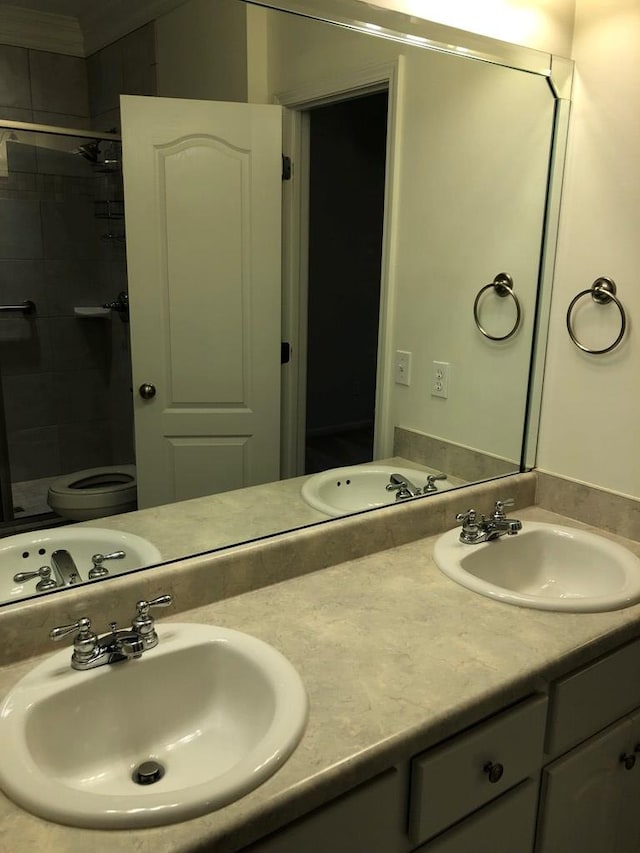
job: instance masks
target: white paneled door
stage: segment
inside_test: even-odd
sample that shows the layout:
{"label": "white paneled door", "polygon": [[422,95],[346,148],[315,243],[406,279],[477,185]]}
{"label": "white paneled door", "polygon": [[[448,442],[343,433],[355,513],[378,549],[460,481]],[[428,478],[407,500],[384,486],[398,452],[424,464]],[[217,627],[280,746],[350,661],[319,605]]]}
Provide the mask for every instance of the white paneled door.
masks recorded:
{"label": "white paneled door", "polygon": [[121,102],[137,469],[140,509],[278,479],[280,434],[281,210],[282,109],[278,106],[124,96]]}

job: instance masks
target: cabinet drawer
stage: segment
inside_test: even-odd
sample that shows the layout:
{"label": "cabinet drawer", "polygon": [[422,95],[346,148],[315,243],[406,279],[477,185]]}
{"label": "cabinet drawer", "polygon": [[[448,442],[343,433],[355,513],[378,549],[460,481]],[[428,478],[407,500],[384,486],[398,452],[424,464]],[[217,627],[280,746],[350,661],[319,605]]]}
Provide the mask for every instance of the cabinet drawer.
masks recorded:
{"label": "cabinet drawer", "polygon": [[[547,703],[547,696],[535,696],[495,716],[447,742],[416,757],[412,760],[409,829],[412,843],[416,844],[433,836],[528,777],[535,775],[541,766]],[[487,770],[487,765],[499,765],[504,769],[500,778],[492,782]]]}
{"label": "cabinet drawer", "polygon": [[640,704],[640,639],[555,682],[551,692],[550,705],[550,717],[546,749],[548,755],[557,756],[602,729]]}
{"label": "cabinet drawer", "polygon": [[500,851],[518,851],[518,853],[532,853],[534,841],[538,795],[537,779],[524,782],[431,841],[417,848],[413,853],[497,853]]}

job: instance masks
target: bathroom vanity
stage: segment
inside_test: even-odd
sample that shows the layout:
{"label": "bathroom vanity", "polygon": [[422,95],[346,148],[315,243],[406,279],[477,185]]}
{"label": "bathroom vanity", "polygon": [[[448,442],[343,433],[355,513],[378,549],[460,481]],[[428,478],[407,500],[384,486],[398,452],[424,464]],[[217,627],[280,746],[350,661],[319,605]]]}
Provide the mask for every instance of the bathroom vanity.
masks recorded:
{"label": "bathroom vanity", "polygon": [[[436,536],[429,536],[171,616],[160,622],[203,622],[244,631],[270,643],[286,656],[302,676],[309,698],[309,718],[304,736],[290,759],[260,787],[223,809],[183,823],[132,831],[105,831],[67,827],[40,820],[0,797],[4,850],[19,851],[40,847],[68,853],[89,849],[118,851],[242,851],[249,853],[325,853],[465,853],[488,850],[530,853],[537,833],[536,853],[604,853],[608,850],[638,852],[640,821],[633,813],[640,781],[640,605],[617,611],[588,614],[537,611],[494,602],[453,583],[438,570],[431,557]],[[127,605],[142,591],[156,594],[166,578],[160,570],[111,581]],[[0,669],[0,690],[3,694],[35,665],[33,658]],[[87,591],[68,613],[75,616],[79,605],[96,620],[109,618],[111,611],[91,603],[96,593]],[[532,506],[514,513],[524,521],[561,520],[563,524],[580,525]],[[310,559],[300,532],[299,559]],[[640,543],[619,540],[638,555]],[[39,628],[45,635],[54,621]]]}

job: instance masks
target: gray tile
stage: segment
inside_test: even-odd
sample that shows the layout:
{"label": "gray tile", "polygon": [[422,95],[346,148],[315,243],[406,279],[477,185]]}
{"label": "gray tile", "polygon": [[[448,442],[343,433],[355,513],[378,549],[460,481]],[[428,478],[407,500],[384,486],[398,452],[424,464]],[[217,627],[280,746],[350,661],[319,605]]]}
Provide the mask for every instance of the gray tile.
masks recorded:
{"label": "gray tile", "polygon": [[32,89],[32,105],[34,110],[38,110],[83,116],[89,116],[89,107],[87,77],[84,59],[60,54],[30,50],[29,55]]}
{"label": "gray tile", "polygon": [[[13,174],[19,172],[31,174],[35,174],[37,162],[35,146],[29,145],[22,142],[7,140],[6,144],[7,158],[7,165],[9,172]],[[27,135],[20,134],[21,139],[28,139]]]}
{"label": "gray tile", "polygon": [[51,125],[58,127],[78,129],[89,129],[88,117],[85,115],[77,115],[66,113],[56,112],[52,112],[44,110],[33,110],[33,121],[37,123]]}
{"label": "gray tile", "polygon": [[[37,161],[37,170],[39,174],[69,176],[89,178],[93,176],[92,164],[81,156],[72,152],[39,147],[36,151]],[[82,144],[83,140],[78,140],[78,145]]]}
{"label": "gray tile", "polygon": [[[47,292],[51,315],[72,317],[74,306],[85,306],[100,305],[114,298],[109,267],[93,259],[66,259],[64,260],[47,260],[43,262],[44,285]],[[86,320],[88,323],[101,321]]]}
{"label": "gray tile", "polygon": [[122,57],[123,81],[122,94],[153,96],[157,94],[155,28],[152,22],[123,37],[120,41]]}
{"label": "gray tile", "polygon": [[29,259],[42,258],[42,242],[40,212],[39,204],[36,200],[10,199],[0,199],[0,258]]}
{"label": "gray tile", "polygon": [[8,435],[9,454],[12,480],[17,481],[33,479],[49,476],[54,476],[61,473],[59,448],[58,427],[53,426],[36,429],[19,431]]}
{"label": "gray tile", "polygon": [[30,109],[32,105],[29,78],[29,67],[27,49],[5,45],[0,45],[0,107],[16,107]]}
{"label": "gray tile", "polygon": [[3,377],[2,384],[3,388],[6,425],[8,431],[14,433],[20,430],[41,428],[57,424],[56,403],[52,378],[52,374],[46,373],[36,374],[16,375]]}
{"label": "gray tile", "polygon": [[123,75],[121,46],[118,41],[91,55],[86,61],[88,77],[89,91],[90,115],[95,116],[119,108],[119,97],[123,89]]}
{"label": "gray tile", "polygon": [[108,420],[110,416],[110,404],[109,377],[104,371],[93,369],[74,369],[56,373],[52,377],[52,385],[54,391],[56,410],[56,422],[61,425],[85,424],[97,420]]}
{"label": "gray tile", "polygon": [[85,259],[98,257],[101,251],[94,215],[94,205],[89,201],[71,199],[64,202],[45,200],[41,202],[44,252],[43,256],[48,259]]}
{"label": "gray tile", "polygon": [[23,108],[11,108],[0,104],[2,108],[2,117],[7,120],[14,121],[32,122],[36,120],[31,109]]}
{"label": "gray tile", "polygon": [[118,107],[98,114],[92,115],[91,122],[92,129],[107,132],[115,132],[119,134],[121,131],[121,121],[119,105]]}
{"label": "gray tile", "polygon": [[0,304],[17,304],[29,299],[36,303],[36,314],[38,318],[46,317],[49,313],[49,304],[43,262],[39,260],[22,260],[0,259]]}
{"label": "gray tile", "polygon": [[52,367],[52,356],[50,330],[50,320],[44,319],[10,318],[6,317],[0,324],[0,359],[3,375],[30,374],[50,371]]}
{"label": "gray tile", "polygon": [[88,468],[112,464],[109,422],[105,420],[82,424],[64,425],[59,428],[60,454],[61,465],[65,471],[71,472]]}
{"label": "gray tile", "polygon": [[110,321],[97,320],[93,321],[80,318],[57,318],[51,320],[51,344],[52,362],[56,371],[77,370],[79,364],[86,369],[100,370],[104,375],[108,375],[111,357],[110,344]]}

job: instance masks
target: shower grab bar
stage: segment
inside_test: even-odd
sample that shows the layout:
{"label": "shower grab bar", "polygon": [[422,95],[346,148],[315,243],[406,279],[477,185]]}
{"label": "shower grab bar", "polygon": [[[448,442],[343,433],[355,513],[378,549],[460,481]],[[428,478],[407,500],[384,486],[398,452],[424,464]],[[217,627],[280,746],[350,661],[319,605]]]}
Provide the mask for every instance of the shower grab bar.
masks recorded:
{"label": "shower grab bar", "polygon": [[9,305],[0,305],[0,312],[15,312],[13,311],[21,312],[25,314],[30,314],[35,313],[36,307],[35,303],[31,300],[26,300],[22,303]]}

